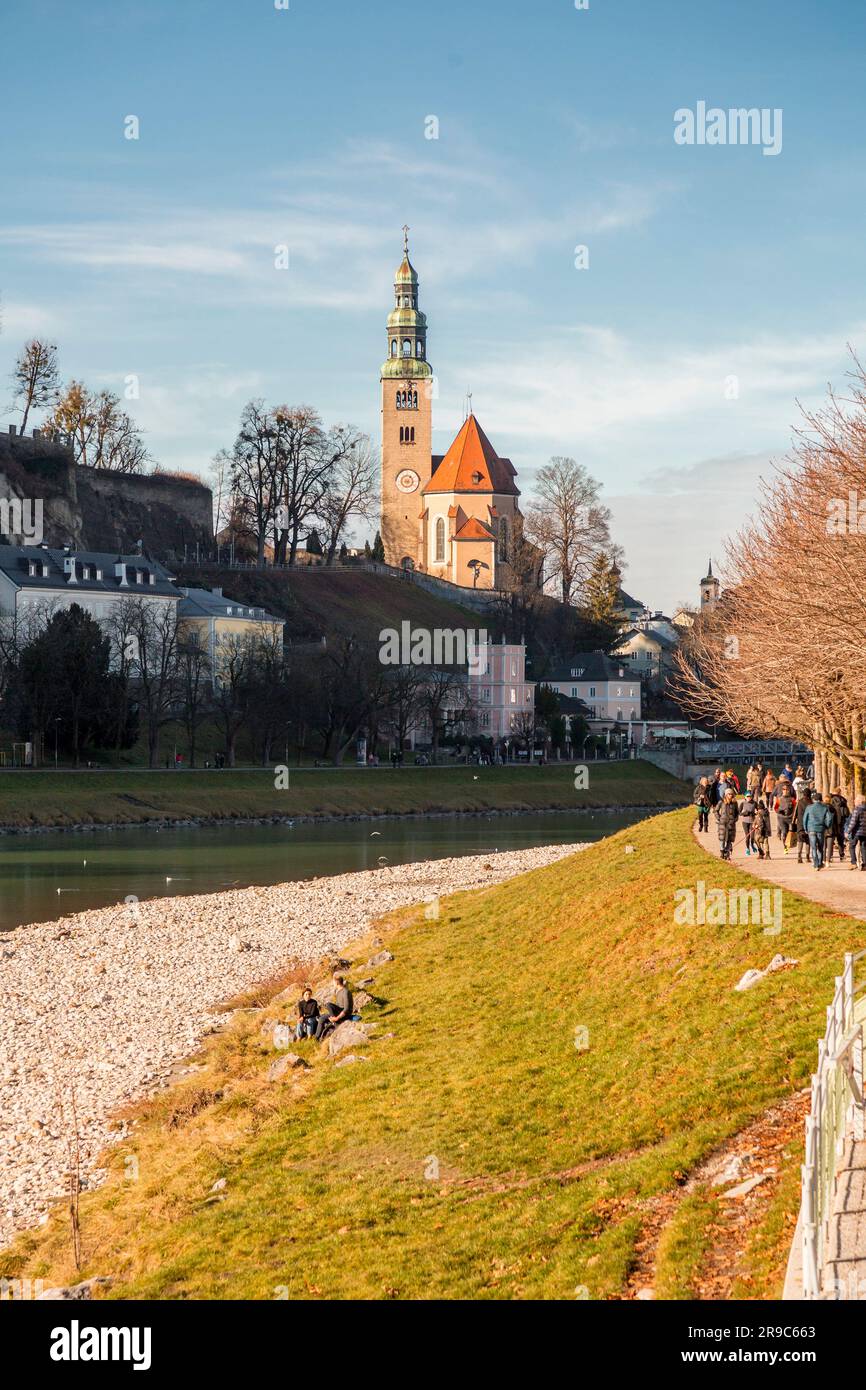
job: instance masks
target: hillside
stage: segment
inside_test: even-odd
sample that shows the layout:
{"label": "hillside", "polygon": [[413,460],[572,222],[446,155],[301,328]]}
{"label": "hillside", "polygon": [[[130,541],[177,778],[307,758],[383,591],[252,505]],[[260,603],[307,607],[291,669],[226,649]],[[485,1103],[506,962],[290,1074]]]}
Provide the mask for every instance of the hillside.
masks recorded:
{"label": "hillside", "polygon": [[408,620],[415,626],[426,628],[478,629],[486,624],[480,614],[435,596],[411,583],[359,569],[355,570],[296,569],[287,571],[218,569],[183,566],[178,571],[179,582],[210,587],[217,586],[245,603],[261,605],[287,623],[287,638],[292,642],[318,641],[325,634],[330,640],[352,635],[365,642],[378,644],[380,629]]}
{"label": "hillside", "polygon": [[[65,1208],[0,1259],[0,1273],[64,1282],[97,1274],[113,1278],[110,1296],[119,1298],[388,1299],[394,1298],[601,1299],[629,1296],[629,1277],[653,1242],[657,1296],[692,1297],[712,1259],[721,1219],[719,1193],[707,1184],[684,1185],[706,1156],[806,1085],[842,952],[861,944],[863,926],[785,893],[783,939],[767,938],[760,927],[674,924],[674,890],[706,877],[719,886],[753,887],[749,877],[708,859],[688,834],[692,811],[680,811],[643,822],[566,860],[496,887],[441,900],[437,920],[414,908],[380,926],[394,960],[364,968],[376,947],[371,934],[350,951],[352,981],[375,975],[363,1020],[376,1024],[364,1063],[340,1067],[312,1041],[296,1045],[310,1066],[268,1080],[275,1053],[262,1028],[262,1012],[241,1011],[199,1054],[195,1076],[141,1108],[132,1134],[109,1154],[109,1183],[81,1200],[82,1270],[73,1270]],[[737,1209],[737,1257],[726,1260],[724,1297],[778,1297],[795,1215],[802,1130],[793,1125],[758,1193]],[[748,967],[763,966],[778,948],[800,963],[741,994],[733,986]],[[289,1020],[301,972],[265,1017]]]}

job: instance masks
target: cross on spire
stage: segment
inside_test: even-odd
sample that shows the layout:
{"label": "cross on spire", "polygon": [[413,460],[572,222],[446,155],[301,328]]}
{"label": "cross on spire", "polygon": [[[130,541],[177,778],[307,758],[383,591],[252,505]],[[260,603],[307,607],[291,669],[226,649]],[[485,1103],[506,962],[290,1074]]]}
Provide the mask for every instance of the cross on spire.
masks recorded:
{"label": "cross on spire", "polygon": [[409,226],[404,224],[403,228],[402,228],[404,236],[404,254],[408,255],[408,234],[410,229]]}

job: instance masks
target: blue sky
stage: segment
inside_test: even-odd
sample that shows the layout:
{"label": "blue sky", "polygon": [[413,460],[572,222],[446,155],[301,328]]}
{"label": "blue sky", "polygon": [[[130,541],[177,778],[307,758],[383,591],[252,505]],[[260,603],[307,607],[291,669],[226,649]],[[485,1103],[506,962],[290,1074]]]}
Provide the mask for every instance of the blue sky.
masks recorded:
{"label": "blue sky", "polygon": [[[352,421],[378,438],[378,379],[403,223],[408,221],[438,387],[433,446],[443,451],[461,423],[465,390],[494,445],[514,460],[526,496],[535,470],[555,453],[576,456],[601,480],[627,560],[625,588],[659,608],[693,597],[710,551],[722,562],[724,537],[755,507],[759,479],[788,448],[798,402],[816,404],[830,382],[844,387],[848,343],[866,351],[863,261],[866,8],[855,0],[729,0],[725,5],[599,0],[578,12],[572,0],[441,0],[425,7],[400,0],[292,0],[286,12],[269,0],[39,0],[4,0],[0,21],[3,182],[0,203],[1,382],[27,336],[48,334],[59,344],[63,374],[122,392],[126,375],[139,375],[141,399],[129,403],[160,463],[205,472],[215,450],[230,443],[247,398],[315,404],[327,422]],[[783,151],[769,158],[756,146],[677,146],[674,111],[695,105],[782,108]],[[289,246],[289,270],[274,268],[274,246]],[[126,116],[139,117],[140,139],[123,139]],[[575,246],[589,247],[589,269],[575,269]],[[439,139],[425,139],[425,117],[438,117]]]}

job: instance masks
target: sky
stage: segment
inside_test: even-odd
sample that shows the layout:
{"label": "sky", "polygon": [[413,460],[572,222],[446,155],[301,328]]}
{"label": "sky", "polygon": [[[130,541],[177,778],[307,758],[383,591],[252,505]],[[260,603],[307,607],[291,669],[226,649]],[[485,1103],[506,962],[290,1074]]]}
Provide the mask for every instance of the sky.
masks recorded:
{"label": "sky", "polygon": [[[852,349],[866,351],[866,278],[862,273],[866,176],[863,0],[733,0],[713,5],[687,0],[524,0],[367,1],[267,0],[4,0],[0,12],[0,155],[0,423],[16,420],[8,377],[23,341],[37,334],[58,343],[62,375],[123,393],[134,376],[140,395],[127,403],[160,464],[206,474],[215,451],[231,444],[246,400],[315,405],[327,424],[354,423],[379,441],[379,370],[387,351],[385,322],[407,222],[435,377],[434,452],[444,452],[463,420],[465,394],[498,452],[513,459],[525,502],[537,471],[554,454],[575,457],[600,481],[626,561],[624,588],[654,609],[694,600],[710,554],[723,573],[725,540],[759,507],[760,481],[787,452],[802,409],[819,405],[830,383],[843,392]],[[678,143],[676,111],[710,108],[775,111],[777,154],[756,143]]]}

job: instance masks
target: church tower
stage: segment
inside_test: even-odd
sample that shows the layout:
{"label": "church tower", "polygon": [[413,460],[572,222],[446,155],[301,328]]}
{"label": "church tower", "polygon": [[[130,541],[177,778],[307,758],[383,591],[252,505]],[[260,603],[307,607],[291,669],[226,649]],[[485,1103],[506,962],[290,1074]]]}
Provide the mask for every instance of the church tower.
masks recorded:
{"label": "church tower", "polygon": [[421,491],[432,475],[432,400],[433,374],[427,358],[427,320],[418,307],[418,276],[408,257],[408,227],[404,227],[404,256],[394,278],[395,305],[387,320],[388,356],[381,370],[381,531],[386,561],[389,565],[415,567],[418,561],[419,539],[419,516],[422,506]]}
{"label": "church tower", "polygon": [[700,591],[701,612],[712,612],[718,602],[720,594],[720,584],[718,579],[713,576],[711,559],[709,560],[707,575],[701,580]]}

